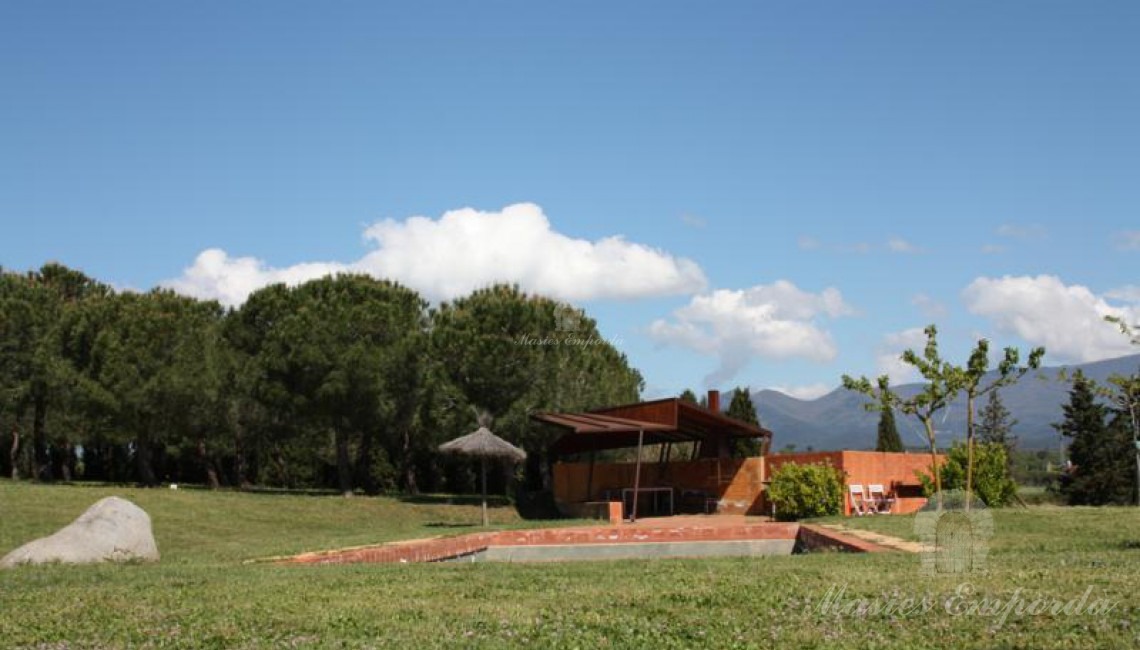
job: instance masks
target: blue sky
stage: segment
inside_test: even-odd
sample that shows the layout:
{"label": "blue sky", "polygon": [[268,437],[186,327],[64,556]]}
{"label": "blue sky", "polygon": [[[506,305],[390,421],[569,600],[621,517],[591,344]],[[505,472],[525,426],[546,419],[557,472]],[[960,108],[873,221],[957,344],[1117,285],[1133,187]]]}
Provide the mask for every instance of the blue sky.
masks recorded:
{"label": "blue sky", "polygon": [[168,287],[237,304],[247,290],[273,280],[297,281],[329,270],[361,270],[395,277],[437,299],[493,279],[509,280],[581,304],[645,375],[651,394],[740,384],[817,395],[847,373],[902,373],[893,360],[927,322],[939,323],[947,352],[962,358],[978,335],[1002,345],[1047,345],[1050,362],[1087,361],[1130,351],[1099,318],[1109,312],[1140,322],[1140,75],[1140,5],[1134,2],[748,2],[742,3],[274,2],[5,2],[0,12],[0,265],[21,271],[55,259],[124,288]]}

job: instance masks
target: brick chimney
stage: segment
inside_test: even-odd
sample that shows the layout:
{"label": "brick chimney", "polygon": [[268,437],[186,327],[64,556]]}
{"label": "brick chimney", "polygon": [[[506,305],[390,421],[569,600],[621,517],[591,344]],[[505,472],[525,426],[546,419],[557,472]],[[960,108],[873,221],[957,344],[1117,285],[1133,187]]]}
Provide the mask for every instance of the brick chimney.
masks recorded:
{"label": "brick chimney", "polygon": [[715,413],[720,413],[720,394],[718,390],[710,389],[707,394],[707,408]]}

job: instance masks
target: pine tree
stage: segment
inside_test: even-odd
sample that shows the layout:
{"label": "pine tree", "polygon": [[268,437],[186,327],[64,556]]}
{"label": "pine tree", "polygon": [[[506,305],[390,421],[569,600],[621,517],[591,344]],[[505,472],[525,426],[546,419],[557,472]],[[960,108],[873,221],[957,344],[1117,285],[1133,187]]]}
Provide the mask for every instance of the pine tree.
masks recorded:
{"label": "pine tree", "polygon": [[1074,375],[1069,404],[1063,406],[1064,420],[1055,426],[1065,436],[1071,438],[1069,454],[1073,467],[1067,482],[1061,487],[1070,505],[1100,505],[1112,503],[1123,504],[1130,503],[1133,489],[1131,439],[1122,419],[1118,416],[1106,424],[1107,408],[1097,402],[1094,384],[1079,371]]}
{"label": "pine tree", "polygon": [[1017,438],[1011,434],[1018,421],[1011,417],[1011,413],[1003,404],[998,390],[991,392],[988,401],[979,414],[978,434],[982,443],[987,444],[995,443],[1000,444],[1005,448],[1008,462],[1012,470],[1013,453],[1017,443]]}
{"label": "pine tree", "polygon": [[899,434],[897,428],[894,416],[893,409],[888,405],[880,411],[880,418],[878,426],[878,433],[876,447],[876,451],[883,452],[903,452],[904,448]]}
{"label": "pine tree", "polygon": [[[743,388],[737,387],[733,392],[726,416],[754,425],[759,427],[759,420],[756,409],[751,397],[749,388]],[[734,457],[747,457],[759,455],[760,450],[758,440],[747,438],[734,439],[733,452]]]}
{"label": "pine tree", "polygon": [[680,400],[693,404],[697,404],[698,400],[696,394],[690,389],[686,388],[679,397]]}

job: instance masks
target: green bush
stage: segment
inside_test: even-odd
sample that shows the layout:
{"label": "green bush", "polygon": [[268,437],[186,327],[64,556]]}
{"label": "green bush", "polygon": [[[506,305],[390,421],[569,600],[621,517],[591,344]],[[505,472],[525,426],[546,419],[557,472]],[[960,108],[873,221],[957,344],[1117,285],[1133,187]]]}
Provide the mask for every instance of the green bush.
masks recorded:
{"label": "green bush", "polygon": [[790,521],[802,518],[836,515],[842,511],[844,496],[844,483],[843,474],[829,464],[796,464],[788,463],[782,465],[773,473],[771,483],[768,490],[768,499],[775,507],[776,518],[782,521]]}
{"label": "green bush", "polygon": [[[974,468],[973,489],[974,495],[990,507],[999,507],[1009,504],[1017,495],[1017,485],[1009,475],[1007,457],[1005,447],[999,443],[976,443],[974,450]],[[942,488],[944,492],[954,490],[966,490],[967,449],[964,443],[955,443],[950,449],[946,462],[941,469]],[[928,497],[933,494],[933,480],[928,476],[920,476]]]}

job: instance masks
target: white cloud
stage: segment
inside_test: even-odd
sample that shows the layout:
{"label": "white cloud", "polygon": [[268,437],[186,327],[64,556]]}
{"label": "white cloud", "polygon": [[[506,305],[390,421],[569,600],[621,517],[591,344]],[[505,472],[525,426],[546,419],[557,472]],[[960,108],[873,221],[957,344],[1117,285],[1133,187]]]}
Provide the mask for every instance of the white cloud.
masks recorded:
{"label": "white cloud", "polygon": [[719,290],[693,297],[688,304],[674,311],[671,320],[659,319],[650,325],[649,334],[656,341],[688,348],[703,354],[719,357],[720,365],[705,381],[711,385],[725,383],[733,377],[754,357],[778,360],[800,358],[821,362],[832,360],[838,354],[830,334],[819,326],[817,320],[851,315],[853,311],[836,288],[828,288],[817,294],[803,291],[790,282],[781,280],[769,285],[759,285],[743,290]]}
{"label": "white cloud", "polygon": [[1106,315],[1120,316],[1130,323],[1140,321],[1140,306],[1116,307],[1106,302],[1105,298],[1080,285],[1066,285],[1055,275],[1007,276],[999,278],[978,277],[962,291],[962,297],[971,313],[989,318],[1004,332],[1014,334],[1033,345],[1044,345],[1049,358],[1065,362],[1087,362],[1137,352],[1114,325],[1103,320]]}
{"label": "white cloud", "polygon": [[232,257],[218,248],[202,252],[182,276],[165,284],[177,291],[202,298],[215,298],[228,305],[238,305],[253,291],[274,282],[299,283],[336,272],[358,272],[399,281],[433,300],[451,299],[496,282],[518,283],[524,289],[564,300],[619,299],[693,293],[706,286],[705,276],[696,262],[615,236],[593,241],[572,238],[554,230],[539,205],[526,203],[511,205],[498,212],[486,212],[468,208],[446,212],[439,219],[417,216],[401,221],[386,219],[367,228],[363,236],[376,248],[355,262],[306,263],[278,269],[252,257]]}
{"label": "white cloud", "polygon": [[997,244],[986,244],[981,247],[980,251],[984,254],[990,255],[995,254],[999,254],[1004,253],[1007,249],[1005,246]]}
{"label": "white cloud", "polygon": [[686,213],[681,215],[680,219],[684,224],[693,228],[702,229],[707,226],[707,220],[699,216]]}
{"label": "white cloud", "polygon": [[871,244],[864,242],[857,242],[852,244],[842,244],[837,247],[841,252],[849,252],[859,254],[868,254],[872,252],[873,248]]}
{"label": "white cloud", "polygon": [[306,263],[283,268],[272,268],[254,257],[230,257],[224,250],[213,248],[204,251],[197,256],[192,266],[184,269],[182,276],[163,284],[179,293],[205,299],[215,299],[225,305],[234,306],[242,303],[254,291],[270,284],[283,283],[293,286],[312,279],[350,270],[348,266],[336,263]]}
{"label": "white cloud", "polygon": [[897,332],[885,334],[876,357],[877,375],[889,375],[892,385],[904,384],[919,380],[919,373],[914,367],[904,362],[901,357],[905,350],[912,349],[919,353],[926,346],[926,339],[924,328],[918,327]]}
{"label": "white cloud", "polygon": [[1140,250],[1140,230],[1134,230],[1132,231],[1123,231],[1115,234],[1116,246],[1118,250]]}
{"label": "white cloud", "polygon": [[1105,297],[1110,299],[1134,303],[1140,303],[1140,285],[1126,285],[1105,292]]}
{"label": "white cloud", "polygon": [[907,254],[913,254],[921,252],[921,249],[913,244],[901,238],[895,237],[888,240],[887,245],[888,248],[891,252]]}
{"label": "white cloud", "polygon": [[918,308],[925,317],[930,320],[939,320],[943,318],[947,315],[948,311],[945,305],[924,293],[919,293],[911,298],[911,304]]}
{"label": "white cloud", "polygon": [[822,383],[811,384],[798,386],[786,386],[780,385],[768,387],[771,390],[777,391],[794,398],[802,400],[813,400],[823,396],[833,391],[835,386]]}
{"label": "white cloud", "polygon": [[899,237],[891,237],[884,243],[872,243],[864,241],[850,242],[823,242],[816,238],[804,235],[797,238],[797,245],[799,249],[807,251],[826,250],[837,253],[865,255],[875,253],[887,252],[903,254],[916,254],[924,252],[923,248]]}
{"label": "white cloud", "polygon": [[996,232],[999,236],[1017,239],[1038,239],[1046,236],[1046,229],[1039,224],[1019,224],[1007,223],[1000,226]]}

